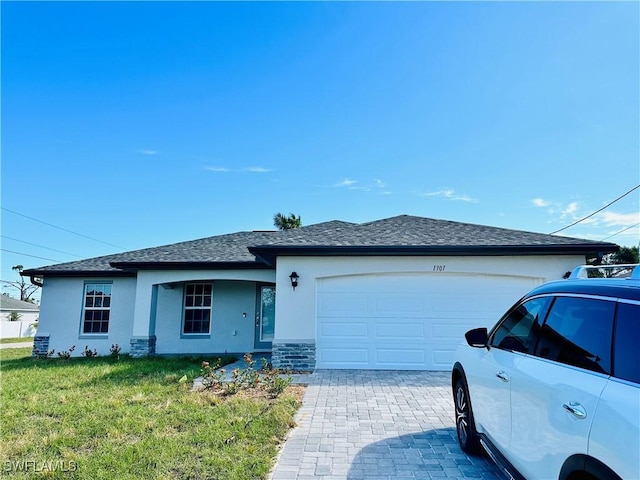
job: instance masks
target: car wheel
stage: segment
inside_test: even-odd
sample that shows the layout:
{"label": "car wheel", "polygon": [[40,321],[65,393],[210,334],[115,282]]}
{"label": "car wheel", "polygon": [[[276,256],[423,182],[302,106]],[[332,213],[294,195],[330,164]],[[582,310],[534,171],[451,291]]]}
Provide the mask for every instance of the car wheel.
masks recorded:
{"label": "car wheel", "polygon": [[466,382],[462,379],[457,379],[454,390],[455,416],[457,436],[459,444],[462,450],[469,454],[476,455],[481,453],[481,448],[476,430]]}

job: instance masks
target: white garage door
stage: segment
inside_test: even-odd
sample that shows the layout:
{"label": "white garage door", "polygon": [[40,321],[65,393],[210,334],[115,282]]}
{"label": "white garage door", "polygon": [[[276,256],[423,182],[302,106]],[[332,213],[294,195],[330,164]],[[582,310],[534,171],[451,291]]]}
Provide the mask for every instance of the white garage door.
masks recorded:
{"label": "white garage door", "polygon": [[480,326],[491,327],[517,299],[541,281],[531,278],[502,276],[441,274],[395,274],[348,276],[319,279],[317,289],[317,335],[316,340],[317,368],[352,369],[446,370],[452,366],[453,353],[468,329]]}

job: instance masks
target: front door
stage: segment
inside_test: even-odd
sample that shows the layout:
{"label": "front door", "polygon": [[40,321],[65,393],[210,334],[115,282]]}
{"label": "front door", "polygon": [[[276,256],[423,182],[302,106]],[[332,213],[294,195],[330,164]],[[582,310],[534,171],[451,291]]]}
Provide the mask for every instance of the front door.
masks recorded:
{"label": "front door", "polygon": [[256,314],[255,323],[255,340],[254,345],[256,349],[271,349],[274,336],[275,316],[275,285],[271,285],[259,284],[257,288]]}

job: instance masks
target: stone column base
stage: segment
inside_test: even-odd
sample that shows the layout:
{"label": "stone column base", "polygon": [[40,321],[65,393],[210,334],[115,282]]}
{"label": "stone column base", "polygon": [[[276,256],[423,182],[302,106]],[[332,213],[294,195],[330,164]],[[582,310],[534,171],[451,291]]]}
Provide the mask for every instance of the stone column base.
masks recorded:
{"label": "stone column base", "polygon": [[137,358],[142,357],[153,355],[155,354],[156,344],[156,336],[150,336],[148,337],[135,337],[131,338],[130,343],[130,349],[129,353],[131,357]]}
{"label": "stone column base", "polygon": [[32,357],[46,357],[48,352],[49,346],[49,339],[50,339],[49,335],[36,335],[34,338],[34,342],[32,352]]}
{"label": "stone column base", "polygon": [[272,363],[274,368],[289,369],[296,371],[314,371],[316,362],[316,348],[315,343],[273,343],[272,350]]}

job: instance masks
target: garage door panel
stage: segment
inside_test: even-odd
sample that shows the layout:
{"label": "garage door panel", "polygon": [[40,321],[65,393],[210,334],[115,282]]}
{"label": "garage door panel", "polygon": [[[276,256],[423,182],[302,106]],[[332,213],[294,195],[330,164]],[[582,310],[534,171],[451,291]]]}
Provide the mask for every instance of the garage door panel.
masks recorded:
{"label": "garage door panel", "polygon": [[356,294],[334,293],[324,293],[318,300],[318,309],[323,312],[323,315],[328,316],[332,314],[351,313],[366,313],[368,309],[368,294]]}
{"label": "garage door panel", "polygon": [[426,361],[425,352],[424,348],[404,348],[401,346],[395,347],[397,348],[380,347],[375,350],[375,362],[378,368],[399,369],[413,369],[410,367],[423,368]]}
{"label": "garage door panel", "polygon": [[401,339],[407,341],[422,341],[426,339],[425,323],[422,321],[418,323],[398,322],[389,322],[382,321],[375,324],[375,340],[381,340],[379,339],[396,341]]}
{"label": "garage door panel", "polygon": [[532,278],[482,275],[413,273],[351,276],[318,280],[317,297],[317,335],[316,340],[317,368],[401,369],[422,370],[447,370],[451,368],[453,356],[458,344],[464,340],[464,332],[474,327],[493,325],[508,307],[540,281]]}
{"label": "garage door panel", "polygon": [[368,322],[358,322],[351,319],[349,321],[338,319],[328,319],[329,321],[323,322],[320,328],[320,335],[325,338],[333,338],[337,340],[343,339],[346,340],[363,340],[368,341],[370,326]]}
{"label": "garage door panel", "polygon": [[323,368],[361,368],[366,369],[370,363],[369,352],[369,348],[354,348],[347,346],[343,347],[329,348],[323,350],[319,355],[318,362],[323,364]]}
{"label": "garage door panel", "polygon": [[432,339],[445,340],[449,339],[457,342],[456,344],[461,341],[460,331],[466,332],[477,325],[475,323],[471,324],[457,320],[450,323],[430,323],[429,327],[430,337]]}
{"label": "garage door panel", "polygon": [[380,295],[378,296],[372,296],[375,307],[374,313],[382,313],[387,315],[391,312],[396,314],[401,313],[416,313],[421,314],[424,309],[423,299],[419,296],[415,295]]}
{"label": "garage door panel", "polygon": [[433,347],[432,351],[431,359],[431,363],[435,369],[442,370],[446,370],[450,369],[453,362],[454,355],[457,345],[446,348],[442,346]]}
{"label": "garage door panel", "polygon": [[450,293],[448,294],[440,294],[430,295],[429,299],[430,311],[434,313],[445,313],[454,315],[460,317],[469,317],[480,314],[482,307],[482,300],[475,295],[470,294],[461,299],[459,293]]}

